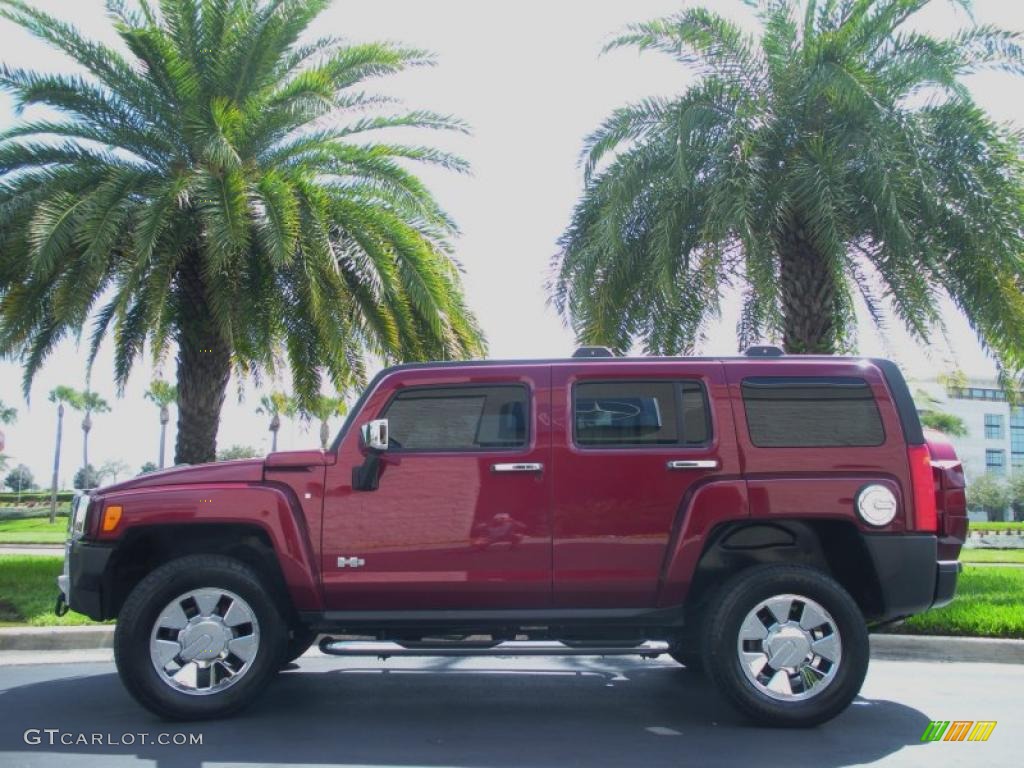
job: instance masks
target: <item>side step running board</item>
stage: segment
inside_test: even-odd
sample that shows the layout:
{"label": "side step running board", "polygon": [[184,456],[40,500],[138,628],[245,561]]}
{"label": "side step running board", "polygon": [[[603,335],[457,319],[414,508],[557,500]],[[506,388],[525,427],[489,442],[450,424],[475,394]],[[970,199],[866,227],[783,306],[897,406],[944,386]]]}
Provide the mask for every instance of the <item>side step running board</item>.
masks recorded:
{"label": "side step running board", "polygon": [[650,641],[635,645],[573,643],[569,644],[553,641],[507,641],[496,643],[414,643],[403,644],[387,641],[366,641],[338,640],[328,636],[320,640],[319,647],[323,653],[338,656],[387,658],[393,656],[399,657],[548,656],[616,656],[637,655],[647,658],[653,658],[668,651],[668,643],[663,641]]}

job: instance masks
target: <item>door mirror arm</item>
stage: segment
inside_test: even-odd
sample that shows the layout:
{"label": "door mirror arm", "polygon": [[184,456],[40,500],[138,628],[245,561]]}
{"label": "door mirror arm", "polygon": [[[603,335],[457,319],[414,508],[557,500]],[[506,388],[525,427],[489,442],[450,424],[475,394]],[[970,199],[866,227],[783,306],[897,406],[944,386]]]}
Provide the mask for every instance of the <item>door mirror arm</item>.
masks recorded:
{"label": "door mirror arm", "polygon": [[370,450],[365,457],[363,463],[352,468],[352,487],[354,491],[375,491],[379,486],[381,463],[380,451]]}

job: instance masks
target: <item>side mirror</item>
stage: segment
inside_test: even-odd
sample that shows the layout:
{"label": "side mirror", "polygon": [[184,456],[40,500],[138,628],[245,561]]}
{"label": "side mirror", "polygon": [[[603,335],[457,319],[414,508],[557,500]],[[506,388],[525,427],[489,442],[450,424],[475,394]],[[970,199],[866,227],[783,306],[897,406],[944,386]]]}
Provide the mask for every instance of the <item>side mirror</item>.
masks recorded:
{"label": "side mirror", "polygon": [[362,426],[362,437],[364,445],[374,451],[388,451],[389,439],[388,419],[378,419],[369,422]]}

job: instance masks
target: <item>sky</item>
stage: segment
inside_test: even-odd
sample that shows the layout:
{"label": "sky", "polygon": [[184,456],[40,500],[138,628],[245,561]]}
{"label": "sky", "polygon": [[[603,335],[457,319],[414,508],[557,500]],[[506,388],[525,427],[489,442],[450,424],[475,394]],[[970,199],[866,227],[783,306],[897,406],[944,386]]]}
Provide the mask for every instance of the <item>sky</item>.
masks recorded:
{"label": "sky", "polygon": [[[473,164],[470,176],[429,168],[420,173],[462,229],[456,245],[468,300],[487,334],[491,358],[563,357],[573,352],[573,336],[548,303],[544,287],[556,246],[583,183],[577,160],[583,138],[616,106],[650,96],[678,94],[690,81],[689,73],[666,57],[623,50],[600,56],[601,46],[628,23],[671,14],[685,5],[679,0],[632,0],[625,2],[582,0],[519,0],[513,4],[463,0],[339,0],[314,24],[314,35],[335,34],[353,41],[393,40],[434,51],[438,65],[375,82],[375,91],[402,99],[407,106],[458,115],[472,127],[470,136],[434,134],[415,137],[461,154]],[[56,412],[45,396],[57,384],[84,388],[86,349],[70,338],[57,349],[33,383],[30,404],[22,396],[20,367],[14,362],[0,362],[0,401],[18,408],[18,423],[4,428],[10,465],[26,463],[40,485],[48,485],[53,460]],[[113,386],[111,345],[104,344],[94,368],[91,386],[113,404],[113,413],[95,416],[89,455],[93,465],[120,458],[136,469],[158,455],[158,409],[142,397],[155,373],[148,357],[139,361],[121,398]],[[895,321],[879,332],[863,321],[857,352],[894,358],[911,377],[925,378],[958,367],[975,378],[993,375],[994,369],[962,316],[945,304],[946,330],[926,349],[912,342]],[[240,402],[238,382],[232,382],[222,417],[218,445],[244,444],[268,451],[267,418],[255,413],[260,393],[247,383]],[[60,73],[74,70],[70,62],[10,23],[0,19],[0,62]],[[1024,126],[1024,102],[1019,81],[1004,73],[983,73],[967,80],[977,101],[999,119]],[[65,19],[87,34],[116,45],[101,0],[34,0],[36,6]],[[702,354],[735,354],[738,303],[727,295],[721,319],[709,327]],[[1024,31],[1024,3],[1013,0],[976,0],[975,20]],[[949,34],[970,22],[962,12],[937,1],[916,22],[932,33]],[[66,417],[60,476],[64,488],[81,462],[80,416]],[[286,421],[280,432],[279,450],[316,446],[318,430]],[[749,13],[738,1],[704,3],[748,25]],[[0,93],[0,130],[15,121],[9,96]],[[173,456],[175,413],[168,430],[168,457]],[[173,354],[162,369],[163,377],[174,379]]]}

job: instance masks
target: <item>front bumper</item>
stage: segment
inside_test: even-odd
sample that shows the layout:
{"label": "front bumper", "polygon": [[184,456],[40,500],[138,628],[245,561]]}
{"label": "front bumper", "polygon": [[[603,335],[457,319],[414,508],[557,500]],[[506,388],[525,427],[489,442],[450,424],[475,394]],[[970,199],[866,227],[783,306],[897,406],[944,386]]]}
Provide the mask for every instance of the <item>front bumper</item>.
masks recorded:
{"label": "front bumper", "polygon": [[881,615],[872,617],[875,621],[891,621],[919,613],[934,607],[941,607],[951,602],[955,594],[957,579],[963,565],[957,561],[939,561],[937,550],[937,538],[933,535],[907,534],[872,534],[863,537],[876,573],[882,599]]}
{"label": "front bumper", "polygon": [[65,548],[64,572],[56,580],[63,599],[58,597],[56,612],[60,614],[63,609],[62,604],[95,620],[104,620],[110,617],[107,613],[111,593],[107,567],[114,548],[110,545],[97,544],[77,540],[66,543]]}

